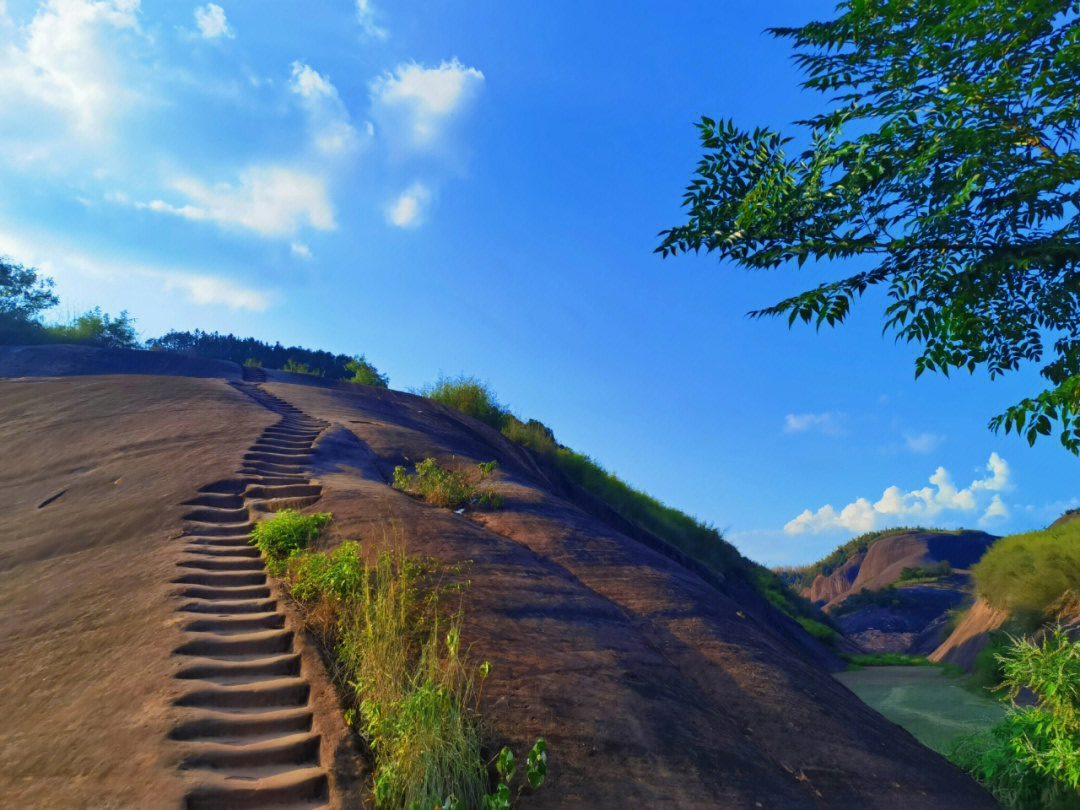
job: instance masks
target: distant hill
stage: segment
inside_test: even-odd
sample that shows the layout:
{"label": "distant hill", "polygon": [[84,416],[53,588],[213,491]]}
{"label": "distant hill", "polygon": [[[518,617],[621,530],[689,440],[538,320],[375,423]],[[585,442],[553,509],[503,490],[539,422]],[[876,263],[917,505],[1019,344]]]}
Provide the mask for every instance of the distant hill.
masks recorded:
{"label": "distant hill", "polygon": [[948,531],[919,528],[903,528],[874,533],[850,540],[825,559],[795,574],[803,586],[801,593],[828,613],[850,639],[869,651],[929,653],[945,638],[950,612],[970,601],[971,581],[969,570],[998,538],[977,530]]}

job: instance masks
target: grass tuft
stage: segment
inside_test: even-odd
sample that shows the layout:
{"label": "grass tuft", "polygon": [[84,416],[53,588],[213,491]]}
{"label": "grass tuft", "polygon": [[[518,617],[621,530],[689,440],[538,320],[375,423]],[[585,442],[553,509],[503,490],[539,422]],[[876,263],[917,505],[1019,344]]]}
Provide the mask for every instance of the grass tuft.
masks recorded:
{"label": "grass tuft", "polygon": [[331,520],[330,513],[318,513],[305,515],[289,508],[278,512],[271,518],[256,524],[250,535],[250,542],[256,545],[263,553],[268,570],[275,576],[280,576],[285,572],[289,559],[295,557],[317,539],[321,531]]}

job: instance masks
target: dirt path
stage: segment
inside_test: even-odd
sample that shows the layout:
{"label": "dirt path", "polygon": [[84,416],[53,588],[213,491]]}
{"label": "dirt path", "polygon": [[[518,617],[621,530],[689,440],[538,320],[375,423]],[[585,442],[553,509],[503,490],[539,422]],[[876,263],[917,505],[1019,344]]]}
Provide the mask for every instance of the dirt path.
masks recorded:
{"label": "dirt path", "polygon": [[244,457],[238,477],[203,486],[184,517],[186,553],[179,563],[182,573],[172,581],[181,586],[184,642],[174,653],[186,660],[175,676],[190,686],[175,703],[186,710],[169,736],[184,746],[181,768],[186,770],[185,810],[222,810],[235,808],[324,807],[328,800],[328,774],[320,762],[321,737],[313,727],[310,690],[286,615],[273,596],[259,551],[247,542],[257,514],[288,508],[302,508],[318,501],[323,490],[304,473],[314,442],[326,426],[252,384],[240,383],[235,386],[283,418],[265,430]]}

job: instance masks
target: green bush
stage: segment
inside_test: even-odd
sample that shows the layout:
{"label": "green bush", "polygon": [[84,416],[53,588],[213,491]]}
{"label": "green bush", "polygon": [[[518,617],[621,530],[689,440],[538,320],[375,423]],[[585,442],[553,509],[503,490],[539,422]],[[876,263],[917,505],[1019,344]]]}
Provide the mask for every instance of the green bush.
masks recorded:
{"label": "green bush", "polygon": [[386,388],[388,383],[387,377],[379,373],[374,366],[367,362],[363,355],[348,361],[345,366],[346,372],[352,376],[342,377],[346,382]]}
{"label": "green bush", "polygon": [[498,401],[487,385],[475,378],[462,375],[456,378],[440,377],[435,384],[419,389],[418,394],[453,408],[491,426],[500,431],[507,412]]}
{"label": "green bush", "polygon": [[920,582],[932,582],[952,575],[952,567],[948,561],[942,561],[926,566],[904,567],[899,576],[899,582],[912,584]]}
{"label": "green bush", "polygon": [[312,368],[303,362],[299,362],[290,357],[282,368],[283,371],[321,377],[326,376],[322,369]]}
{"label": "green bush", "polygon": [[864,590],[858,591],[846,597],[833,610],[834,615],[845,615],[868,607],[891,608],[902,608],[910,604],[913,598],[891,585],[877,590]]}
{"label": "green bush", "polygon": [[250,535],[250,542],[256,545],[263,553],[269,571],[276,576],[281,576],[286,569],[288,560],[305,549],[318,538],[321,531],[331,520],[330,513],[317,513],[306,515],[289,509],[279,511],[271,518],[256,524]]}
{"label": "green bush", "polygon": [[457,508],[462,506],[500,508],[504,501],[502,496],[489,489],[483,489],[478,486],[488,478],[497,466],[495,461],[479,464],[474,472],[455,471],[440,467],[434,459],[428,458],[418,463],[415,468],[416,472],[410,475],[404,466],[397,466],[394,471],[393,488],[415,495],[432,504],[449,508]]}
{"label": "green bush", "polygon": [[1067,591],[1080,588],[1080,522],[1068,522],[1058,527],[1006,537],[996,542],[973,568],[976,590],[990,605],[1014,613],[1045,614]]}
{"label": "green bush", "polygon": [[317,553],[294,555],[290,568],[291,581],[290,594],[300,602],[312,602],[325,599],[337,604],[344,602],[357,593],[363,581],[364,567],[358,543],[347,540],[329,554]]}
{"label": "green bush", "polygon": [[988,732],[961,741],[951,753],[950,758],[984,784],[1004,807],[1019,810],[1041,810],[1045,808],[1080,809],[1080,642],[1071,641],[1058,627],[1038,645],[1025,638],[1009,637],[1008,643],[997,656],[1002,676],[1002,685],[1010,698],[1016,698],[1024,689],[1036,696],[1037,705],[1020,708],[1014,705],[1005,719]]}

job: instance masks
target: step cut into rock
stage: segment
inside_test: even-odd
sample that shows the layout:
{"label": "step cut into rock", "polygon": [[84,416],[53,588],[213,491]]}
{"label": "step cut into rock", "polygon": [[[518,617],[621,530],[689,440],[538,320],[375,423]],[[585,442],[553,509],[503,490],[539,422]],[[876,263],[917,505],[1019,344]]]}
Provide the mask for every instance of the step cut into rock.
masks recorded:
{"label": "step cut into rock", "polygon": [[185,747],[180,766],[190,786],[183,801],[186,810],[240,810],[270,808],[323,808],[330,801],[327,771],[320,761],[321,736],[313,730],[313,714],[308,706],[310,691],[286,616],[271,594],[260,552],[249,542],[254,517],[282,509],[307,507],[321,498],[322,488],[308,479],[304,467],[325,424],[309,417],[256,385],[267,378],[261,369],[244,369],[245,382],[235,387],[283,418],[265,431],[245,455],[236,477],[208,484],[183,505],[192,508],[184,517],[184,555],[174,582],[182,602],[177,608],[187,640],[173,652],[186,661],[174,676],[187,687],[175,703],[187,715],[168,734]]}

